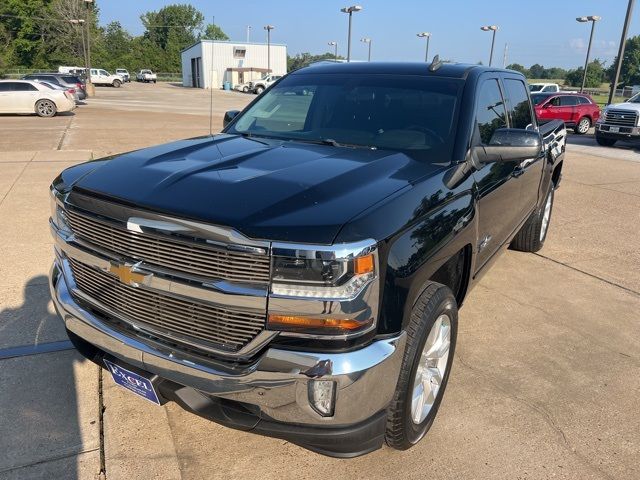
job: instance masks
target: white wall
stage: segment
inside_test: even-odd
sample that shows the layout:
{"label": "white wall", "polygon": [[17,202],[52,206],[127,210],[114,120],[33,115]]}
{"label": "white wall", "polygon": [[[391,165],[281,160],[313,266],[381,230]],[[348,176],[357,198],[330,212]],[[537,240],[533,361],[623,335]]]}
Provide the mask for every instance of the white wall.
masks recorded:
{"label": "white wall", "polygon": [[[202,72],[203,84],[204,88],[210,88],[213,72],[213,88],[221,88],[224,81],[231,81],[231,76],[227,69],[231,67],[260,68],[266,69],[268,65],[267,53],[268,49],[266,44],[203,41],[182,52],[182,70],[184,86],[192,86],[191,58],[202,56]],[[271,68],[274,74],[285,74],[287,66],[286,57],[286,45],[271,44]],[[244,59],[234,57],[234,47],[246,48],[246,54]]]}

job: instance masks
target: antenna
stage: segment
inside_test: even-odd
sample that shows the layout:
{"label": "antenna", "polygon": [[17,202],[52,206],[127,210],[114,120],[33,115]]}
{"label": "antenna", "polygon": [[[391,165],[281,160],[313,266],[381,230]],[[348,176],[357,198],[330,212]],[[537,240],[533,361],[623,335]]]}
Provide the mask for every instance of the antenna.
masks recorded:
{"label": "antenna", "polygon": [[[212,38],[211,45],[211,55],[210,62],[211,60],[210,80],[210,108],[209,129],[209,135],[213,136],[213,85],[214,61],[214,44]],[[214,35],[215,37],[215,15],[212,18]]]}
{"label": "antenna", "polygon": [[432,62],[428,67],[429,71],[433,72],[437,70],[441,67],[443,63],[440,59],[439,55],[436,54],[433,59]]}

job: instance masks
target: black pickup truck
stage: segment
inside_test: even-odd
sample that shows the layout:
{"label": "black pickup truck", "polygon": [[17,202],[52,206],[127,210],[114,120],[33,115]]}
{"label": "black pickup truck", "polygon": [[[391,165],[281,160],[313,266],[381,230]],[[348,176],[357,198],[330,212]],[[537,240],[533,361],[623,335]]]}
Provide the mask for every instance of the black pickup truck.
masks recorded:
{"label": "black pickup truck", "polygon": [[51,230],[56,244],[50,284],[54,303],[77,350],[109,371],[118,384],[158,404],[173,400],[193,412],[227,426],[284,439],[326,455],[346,457],[368,453],[386,444],[403,450],[417,443],[432,425],[446,386],[454,357],[460,304],[494,259],[506,248],[534,252],[543,246],[565,155],[565,128],[559,120],[538,127],[524,77],[516,72],[472,65],[433,63],[318,64],[287,74],[241,112],[227,112],[222,134],[174,142],[66,168],[52,184]]}

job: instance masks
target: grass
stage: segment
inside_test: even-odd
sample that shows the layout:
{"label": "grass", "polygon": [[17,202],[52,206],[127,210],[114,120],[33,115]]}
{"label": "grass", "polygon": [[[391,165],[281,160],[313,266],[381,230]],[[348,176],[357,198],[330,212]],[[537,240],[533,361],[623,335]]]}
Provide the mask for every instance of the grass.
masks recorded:
{"label": "grass", "polygon": [[[591,96],[596,103],[601,107],[603,107],[607,104],[608,100],[608,94],[603,94],[601,95],[593,95]],[[614,97],[613,102],[614,103],[620,103],[625,101],[626,100],[622,97]]]}

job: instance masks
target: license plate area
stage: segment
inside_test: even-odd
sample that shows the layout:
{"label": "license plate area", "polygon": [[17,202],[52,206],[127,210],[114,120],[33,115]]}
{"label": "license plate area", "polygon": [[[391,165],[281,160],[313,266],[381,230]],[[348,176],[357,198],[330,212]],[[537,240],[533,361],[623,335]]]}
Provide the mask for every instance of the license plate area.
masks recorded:
{"label": "license plate area", "polygon": [[115,383],[141,397],[157,405],[161,405],[160,401],[151,380],[146,377],[121,366],[107,359],[103,359],[108,371],[110,372]]}
{"label": "license plate area", "polygon": [[619,133],[620,129],[620,127],[614,126],[610,126],[609,128],[609,132],[614,133]]}

